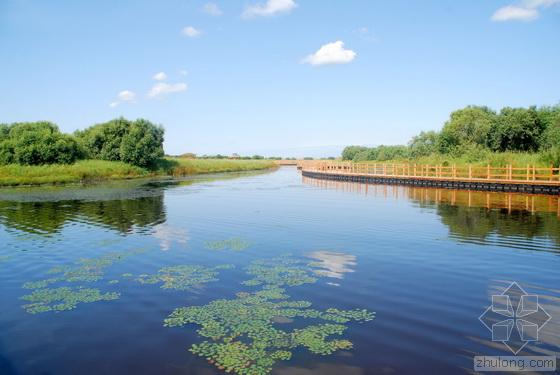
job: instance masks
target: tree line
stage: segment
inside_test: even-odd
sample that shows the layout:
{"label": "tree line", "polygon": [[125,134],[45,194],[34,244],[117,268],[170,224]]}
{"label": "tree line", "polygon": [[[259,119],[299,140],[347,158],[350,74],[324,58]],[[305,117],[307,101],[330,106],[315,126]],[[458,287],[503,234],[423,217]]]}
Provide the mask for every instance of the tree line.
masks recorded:
{"label": "tree line", "polygon": [[454,157],[467,157],[474,160],[487,157],[488,153],[518,152],[533,153],[540,153],[543,161],[558,166],[560,162],[560,105],[552,106],[521,108],[514,108],[506,107],[497,112],[487,107],[481,106],[470,106],[452,112],[449,119],[440,131],[430,131],[422,132],[410,140],[407,145],[383,145],[375,147],[349,146],[344,149],[342,155],[343,160],[351,160],[358,161],[375,160],[380,161],[402,159],[412,159],[434,155],[446,155]]}
{"label": "tree line", "polygon": [[69,134],[62,133],[56,124],[49,122],[21,122],[9,124],[0,124],[0,165],[12,164],[29,165],[60,164],[70,164],[82,159],[92,159],[116,161],[120,161],[142,167],[150,167],[159,159],[164,156],[163,146],[164,136],[164,129],[160,126],[143,119],[133,121],[122,118],[118,118],[107,122],[94,125],[84,130]]}

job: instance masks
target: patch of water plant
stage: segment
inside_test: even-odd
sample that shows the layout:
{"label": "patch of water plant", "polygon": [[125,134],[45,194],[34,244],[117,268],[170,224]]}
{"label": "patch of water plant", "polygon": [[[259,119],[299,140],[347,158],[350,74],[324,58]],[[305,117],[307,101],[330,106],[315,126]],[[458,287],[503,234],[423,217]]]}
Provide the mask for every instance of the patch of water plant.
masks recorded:
{"label": "patch of water plant", "polygon": [[147,274],[141,275],[135,280],[143,284],[162,284],[161,289],[189,290],[196,286],[218,281],[217,276],[219,270],[230,269],[234,267],[233,265],[222,265],[214,267],[208,267],[197,265],[178,265],[176,266],[164,267],[155,274],[149,275]]}
{"label": "patch of water plant", "polygon": [[213,241],[206,241],[204,245],[206,249],[213,250],[226,250],[241,251],[246,249],[250,247],[251,243],[240,238],[232,238],[230,239],[221,240]]}
{"label": "patch of water plant", "polygon": [[[33,314],[54,311],[60,311],[71,310],[75,308],[80,304],[101,301],[108,301],[118,299],[121,294],[114,292],[102,292],[101,290],[92,288],[86,288],[82,286],[72,287],[67,286],[55,288],[48,287],[54,283],[60,283],[95,282],[103,279],[105,273],[105,269],[116,262],[123,260],[142,251],[131,251],[127,252],[118,252],[108,253],[99,258],[86,258],[78,260],[72,265],[63,265],[52,268],[48,272],[52,277],[41,280],[25,283],[22,288],[29,289],[34,289],[33,293],[21,297],[22,300],[27,301],[32,303],[21,306],[28,312]],[[108,284],[116,284],[119,280],[111,280]]]}
{"label": "patch of water plant", "polygon": [[[249,286],[261,286],[260,290],[249,292],[239,292],[234,299],[219,299],[202,306],[192,306],[179,308],[173,311],[163,323],[168,327],[181,327],[191,323],[201,326],[197,331],[205,340],[201,343],[192,345],[189,350],[194,354],[204,358],[219,369],[238,374],[259,375],[269,374],[278,361],[291,359],[292,353],[296,348],[305,348],[314,354],[329,355],[338,350],[352,349],[352,344],[350,340],[339,338],[347,329],[347,323],[371,321],[374,317],[374,313],[362,309],[352,310],[342,310],[331,308],[323,311],[312,308],[311,301],[293,301],[284,287],[302,285],[316,282],[313,271],[306,263],[287,257],[282,257],[269,260],[255,261],[247,269],[247,273],[254,278],[243,283]],[[297,329],[283,329],[282,324],[297,320]],[[311,323],[304,327],[306,321]]]}
{"label": "patch of water plant", "polygon": [[131,256],[139,253],[141,251],[131,251],[127,252],[116,252],[108,253],[99,258],[84,258],[79,260],[73,265],[61,265],[50,269],[47,273],[55,276],[46,279],[25,283],[23,286],[24,289],[35,289],[44,288],[51,284],[58,282],[94,282],[103,279],[105,273],[105,269],[116,262],[121,261]]}
{"label": "patch of water plant", "polygon": [[39,289],[28,295],[26,295],[20,298],[31,303],[22,306],[29,313],[34,314],[55,311],[57,312],[75,309],[79,304],[114,300],[119,298],[120,294],[115,292],[109,292],[103,293],[98,289],[86,288],[78,287],[76,288],[64,287],[58,288],[49,288]]}
{"label": "patch of water plant", "polygon": [[247,268],[247,273],[254,278],[243,282],[244,285],[249,286],[267,285],[286,286],[297,286],[310,283],[314,283],[318,280],[314,275],[311,268],[308,263],[286,256],[283,256],[270,259],[253,261]]}

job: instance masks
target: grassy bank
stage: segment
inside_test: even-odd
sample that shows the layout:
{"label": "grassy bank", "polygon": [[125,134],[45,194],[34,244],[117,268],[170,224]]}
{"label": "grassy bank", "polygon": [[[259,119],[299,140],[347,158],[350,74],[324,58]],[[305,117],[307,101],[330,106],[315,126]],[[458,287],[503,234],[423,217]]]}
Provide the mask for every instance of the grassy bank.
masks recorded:
{"label": "grassy bank", "polygon": [[454,156],[442,154],[436,154],[414,158],[403,158],[384,161],[378,161],[378,163],[403,163],[423,165],[442,165],[446,166],[451,165],[461,166],[462,165],[485,166],[489,165],[493,167],[505,167],[510,164],[514,167],[525,167],[528,165],[539,167],[550,167],[552,163],[541,154],[537,153],[503,152],[504,153],[483,152],[477,155],[470,155]]}
{"label": "grassy bank", "polygon": [[35,166],[8,165],[0,166],[0,186],[46,185],[53,184],[84,183],[155,176],[183,176],[207,173],[211,173],[260,170],[274,167],[274,163],[270,161],[258,160],[221,160],[207,159],[203,160],[195,159],[166,158],[161,160],[153,171],[121,162],[94,160],[85,160],[66,165],[62,164]]}
{"label": "grassy bank", "polygon": [[275,162],[268,160],[241,160],[219,159],[193,159],[171,158],[166,158],[163,165],[159,167],[157,173],[165,175],[182,176],[211,173],[232,172],[258,170],[262,170],[275,167]]}

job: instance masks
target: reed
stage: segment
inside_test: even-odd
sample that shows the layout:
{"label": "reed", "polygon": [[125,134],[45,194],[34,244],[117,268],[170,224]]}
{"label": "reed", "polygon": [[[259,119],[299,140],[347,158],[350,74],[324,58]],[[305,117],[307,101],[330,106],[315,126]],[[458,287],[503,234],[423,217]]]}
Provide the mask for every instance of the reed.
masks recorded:
{"label": "reed", "polygon": [[35,166],[25,166],[14,164],[0,166],[0,186],[48,185],[98,182],[110,180],[127,179],[155,176],[182,176],[211,173],[246,171],[267,169],[275,166],[274,161],[262,160],[238,160],[216,159],[198,159],[166,158],[159,160],[153,168],[148,169],[135,166],[122,162],[95,160],[84,160],[71,164],[55,164]]}

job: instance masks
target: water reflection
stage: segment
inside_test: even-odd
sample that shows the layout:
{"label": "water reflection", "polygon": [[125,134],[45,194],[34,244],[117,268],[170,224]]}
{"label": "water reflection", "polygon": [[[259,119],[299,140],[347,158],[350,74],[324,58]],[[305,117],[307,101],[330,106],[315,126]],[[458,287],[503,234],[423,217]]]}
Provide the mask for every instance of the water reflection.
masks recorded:
{"label": "water reflection", "polygon": [[190,238],[186,229],[172,226],[164,223],[165,224],[159,224],[154,227],[153,234],[154,237],[160,240],[160,247],[162,251],[166,251],[170,250],[173,243],[177,243],[182,246],[186,246],[187,243]]}
{"label": "water reflection", "polygon": [[0,201],[0,224],[10,229],[28,233],[46,235],[58,233],[69,222],[82,222],[107,227],[122,233],[129,233],[135,228],[140,228],[165,222],[165,210],[162,190],[149,196],[132,199],[93,201],[72,200],[28,202],[8,201]]}
{"label": "water reflection", "polygon": [[354,272],[354,271],[350,266],[356,266],[356,256],[348,254],[325,251],[316,251],[309,254],[308,257],[317,260],[317,261],[312,264],[319,269],[314,272],[318,275],[332,278],[343,279],[345,273]]}
{"label": "water reflection", "polygon": [[187,177],[182,179],[116,181],[97,185],[76,185],[47,187],[13,188],[0,189],[0,224],[8,229],[32,234],[49,235],[59,233],[68,223],[84,223],[108,228],[123,233],[129,233],[135,231],[148,231],[161,241],[161,250],[169,250],[172,241],[184,246],[190,237],[184,229],[164,225],[166,218],[164,195],[171,188],[188,186],[197,183],[234,179],[267,173],[267,171],[257,171]]}
{"label": "water reflection", "polygon": [[[418,207],[428,209],[432,209],[441,217],[441,222],[449,228],[450,237],[459,241],[501,245],[515,248],[522,238],[531,239],[553,240],[556,244],[560,244],[560,201],[559,197],[547,195],[533,195],[513,193],[502,193],[426,188],[406,186],[377,185],[348,182],[322,180],[303,177],[303,183],[326,189],[332,189],[366,195],[375,198],[402,200],[408,200]],[[543,248],[550,248],[546,244],[542,243]],[[534,249],[540,249],[537,242]]]}

